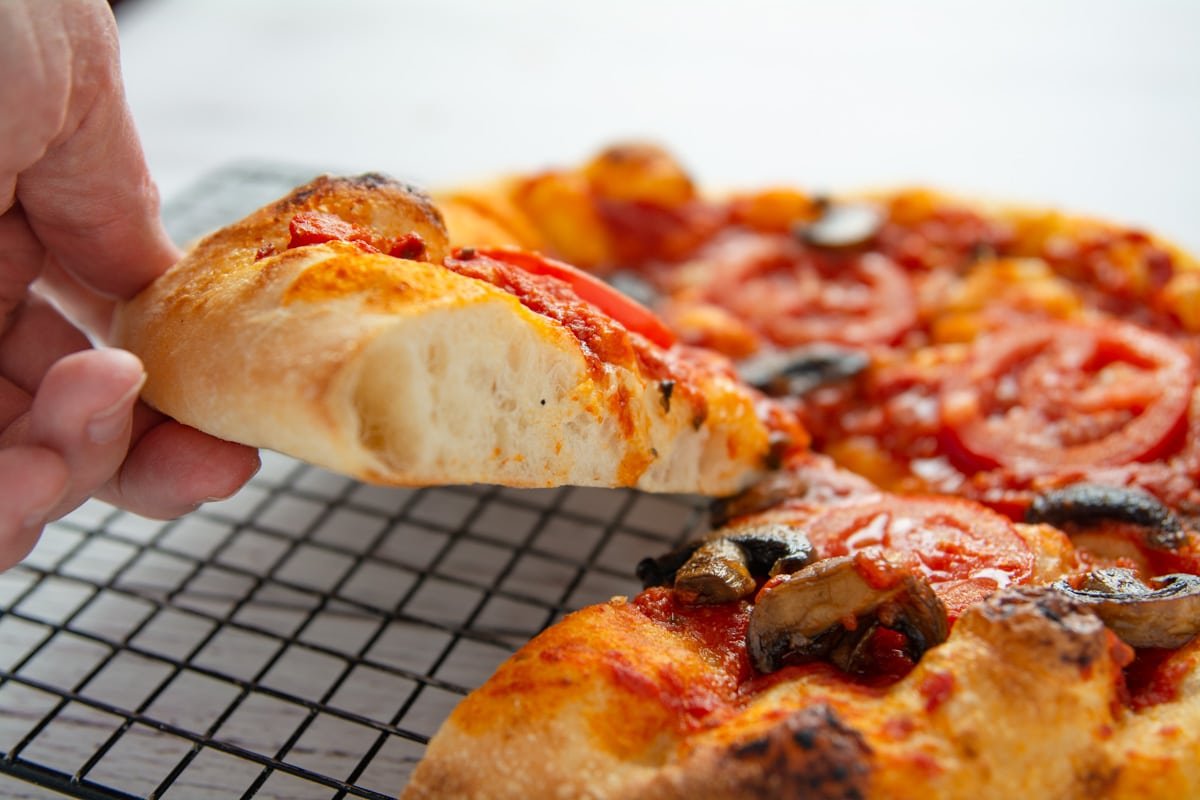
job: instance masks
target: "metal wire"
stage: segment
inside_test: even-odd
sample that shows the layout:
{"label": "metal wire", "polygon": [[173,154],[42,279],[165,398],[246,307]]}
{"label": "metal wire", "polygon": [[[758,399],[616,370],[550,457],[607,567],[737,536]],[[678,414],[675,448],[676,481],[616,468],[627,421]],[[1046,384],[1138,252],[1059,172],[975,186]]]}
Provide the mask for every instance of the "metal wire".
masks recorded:
{"label": "metal wire", "polygon": [[[447,487],[414,491],[369,486],[266,452],[263,470],[240,494],[170,523],[145,520],[93,500],[51,527],[26,562],[0,576],[0,772],[79,798],[388,798],[400,792],[430,736],[457,702],[520,644],[571,609],[639,589],[631,571],[638,558],[675,545],[700,525],[700,506],[693,498],[586,489],[520,491],[489,487]],[[181,242],[243,214],[313,176],[314,171],[275,165],[241,164],[213,173],[164,209],[170,231]]]}

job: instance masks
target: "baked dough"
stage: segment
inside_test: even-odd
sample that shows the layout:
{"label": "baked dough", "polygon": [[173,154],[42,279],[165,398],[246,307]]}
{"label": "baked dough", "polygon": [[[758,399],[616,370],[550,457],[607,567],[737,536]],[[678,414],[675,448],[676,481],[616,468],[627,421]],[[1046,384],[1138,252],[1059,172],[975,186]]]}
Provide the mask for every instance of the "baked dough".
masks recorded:
{"label": "baked dough", "polygon": [[[148,403],[180,421],[222,438],[279,451],[366,481],[383,484],[424,485],[477,482],[527,487],[564,485],[633,486],[650,491],[729,493],[756,477],[776,442],[758,412],[764,398],[738,384],[723,360],[677,347],[663,349],[629,333],[645,357],[621,363],[599,362],[565,324],[528,309],[515,294],[442,266],[451,255],[442,218],[428,198],[412,188],[376,174],[353,178],[320,178],[197,243],[181,261],[118,312],[113,338],[144,361],[149,376],[142,395]],[[289,246],[289,222],[304,212],[320,212],[390,239],[416,233],[424,243],[424,261],[366,251],[351,240]],[[643,367],[649,357],[670,380]],[[803,444],[803,433],[792,428],[794,444]]]}

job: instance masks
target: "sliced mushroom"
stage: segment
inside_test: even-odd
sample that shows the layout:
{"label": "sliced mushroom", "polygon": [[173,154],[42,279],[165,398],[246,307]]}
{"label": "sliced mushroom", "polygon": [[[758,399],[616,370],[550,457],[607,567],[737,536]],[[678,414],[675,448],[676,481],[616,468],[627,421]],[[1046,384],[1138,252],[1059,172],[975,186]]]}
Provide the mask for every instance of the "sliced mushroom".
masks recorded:
{"label": "sliced mushroom", "polygon": [[716,604],[728,602],[750,595],[756,589],[756,581],[752,576],[744,553],[738,545],[726,538],[716,538],[701,545],[678,571],[675,577],[674,588],[683,602],[693,604]]}
{"label": "sliced mushroom", "polygon": [[1107,520],[1131,523],[1145,530],[1145,544],[1156,549],[1179,549],[1186,541],[1182,524],[1177,516],[1157,498],[1142,489],[1088,484],[1076,484],[1049,491],[1035,497],[1026,513],[1026,522],[1044,522],[1059,526],[1070,523],[1086,526]]}
{"label": "sliced mushroom", "polygon": [[777,522],[752,522],[723,529],[723,536],[738,545],[746,556],[752,574],[763,577],[793,573],[810,563],[815,557],[814,550],[806,534],[794,527]]}
{"label": "sliced mushroom", "polygon": [[1142,583],[1131,570],[1119,568],[1098,569],[1088,575],[1083,585],[1077,589],[1061,580],[1053,584],[1053,588],[1092,608],[1111,630],[1126,643],[1135,647],[1178,648],[1200,633],[1200,576],[1185,574],[1172,574],[1151,579],[1157,588],[1151,588]]}
{"label": "sliced mushroom", "polygon": [[802,241],[812,246],[830,249],[848,248],[867,243],[878,233],[885,220],[884,214],[879,207],[866,203],[844,203],[830,202],[825,206],[823,215],[813,223],[798,227],[796,234]]}
{"label": "sliced mushroom", "polygon": [[869,357],[861,350],[829,345],[814,345],[782,351],[767,351],[742,361],[736,367],[742,380],[771,396],[801,396],[821,386],[854,377],[866,369],[870,362]]}
{"label": "sliced mushroom", "polygon": [[906,637],[909,657],[915,662],[929,648],[947,639],[949,628],[946,609],[924,578],[897,567],[890,585],[881,588],[861,574],[856,557],[845,556],[817,562],[762,589],[752,612],[746,639],[753,666],[763,672],[771,672],[783,666],[828,657],[848,672],[866,672],[871,668],[863,644],[879,626],[902,632]]}
{"label": "sliced mushroom", "polygon": [[637,567],[637,573],[645,587],[672,584],[684,602],[699,604],[717,604],[747,597],[756,590],[758,580],[777,574],[791,572],[801,568],[813,559],[813,549],[806,535],[797,529],[778,523],[750,523],[733,528],[721,529],[699,540],[695,540],[660,557],[644,559]]}

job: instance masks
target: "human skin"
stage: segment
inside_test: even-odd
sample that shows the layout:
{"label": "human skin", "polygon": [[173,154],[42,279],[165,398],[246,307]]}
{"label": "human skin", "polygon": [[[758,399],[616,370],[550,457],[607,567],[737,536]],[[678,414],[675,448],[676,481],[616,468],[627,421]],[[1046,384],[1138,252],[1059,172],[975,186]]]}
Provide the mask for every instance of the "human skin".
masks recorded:
{"label": "human skin", "polygon": [[107,5],[99,0],[0,0],[0,207],[0,570],[26,556],[47,522],[62,517],[92,495],[145,516],[167,519],[188,512],[204,501],[232,495],[260,466],[254,449],[215,439],[158,414],[136,399],[145,371],[134,355],[101,345],[116,302],[134,295],[180,256],[161,226],[158,195],[146,165],[121,82],[116,24]]}

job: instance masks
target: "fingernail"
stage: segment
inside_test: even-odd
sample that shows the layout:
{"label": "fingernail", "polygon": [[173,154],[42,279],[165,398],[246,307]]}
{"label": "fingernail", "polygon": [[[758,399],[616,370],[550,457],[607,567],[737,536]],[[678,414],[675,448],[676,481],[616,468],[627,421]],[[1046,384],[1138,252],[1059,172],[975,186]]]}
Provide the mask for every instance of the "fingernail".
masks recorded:
{"label": "fingernail", "polygon": [[107,408],[93,415],[87,425],[87,435],[94,444],[106,444],[113,441],[125,433],[131,422],[130,410],[146,380],[144,372],[137,383],[132,387],[117,401]]}

